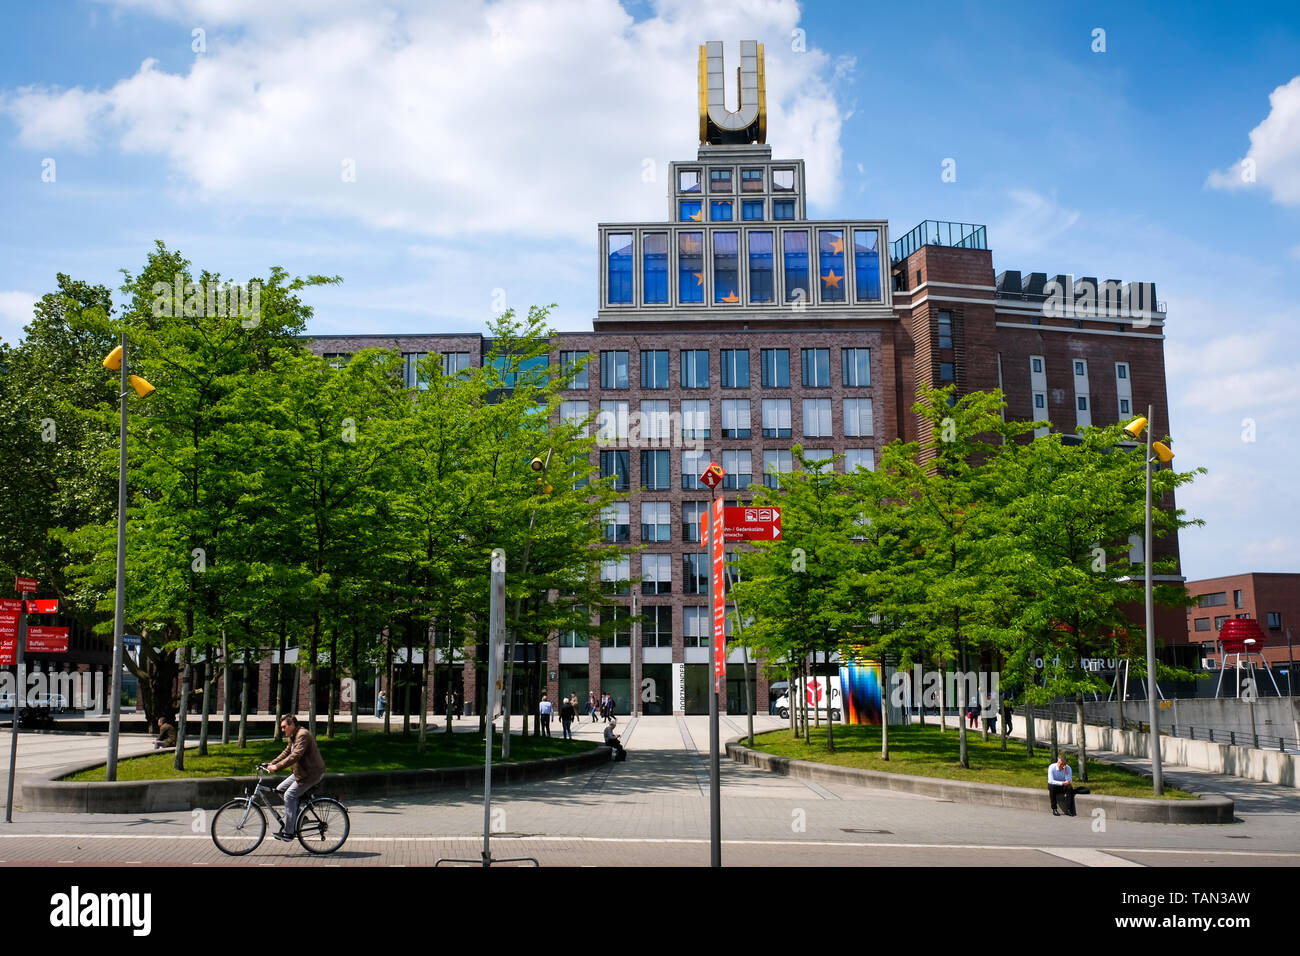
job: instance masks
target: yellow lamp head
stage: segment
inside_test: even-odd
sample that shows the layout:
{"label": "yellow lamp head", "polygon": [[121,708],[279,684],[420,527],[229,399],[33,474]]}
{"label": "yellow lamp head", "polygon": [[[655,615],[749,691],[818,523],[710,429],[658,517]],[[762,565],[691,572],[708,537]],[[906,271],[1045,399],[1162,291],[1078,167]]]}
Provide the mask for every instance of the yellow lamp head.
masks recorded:
{"label": "yellow lamp head", "polygon": [[1135,439],[1140,437],[1146,428],[1148,423],[1146,417],[1138,417],[1124,427],[1123,431],[1131,437]]}
{"label": "yellow lamp head", "polygon": [[1153,442],[1152,449],[1161,463],[1167,463],[1173,460],[1175,456],[1171,449],[1162,442]]}
{"label": "yellow lamp head", "polygon": [[105,368],[115,371],[120,371],[122,364],[122,356],[123,350],[121,345],[115,347],[103,361],[102,363]]}
{"label": "yellow lamp head", "polygon": [[530,463],[530,468],[534,471],[542,471],[545,466],[543,460],[539,457],[535,457]]}
{"label": "yellow lamp head", "polygon": [[140,398],[146,397],[156,389],[143,378],[135,375],[130,375],[128,378],[130,384]]}

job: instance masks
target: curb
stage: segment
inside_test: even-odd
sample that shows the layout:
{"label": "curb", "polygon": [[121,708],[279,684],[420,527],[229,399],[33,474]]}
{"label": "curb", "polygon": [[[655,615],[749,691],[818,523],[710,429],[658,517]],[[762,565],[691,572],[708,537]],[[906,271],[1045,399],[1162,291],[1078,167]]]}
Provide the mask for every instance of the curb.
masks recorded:
{"label": "curb", "polygon": [[[830,765],[769,755],[741,746],[739,737],[725,743],[727,755],[734,761],[781,775],[828,783],[841,783],[946,799],[954,802],[1049,812],[1050,800],[1045,788],[1041,790],[907,775]],[[1152,799],[1086,794],[1076,796],[1076,808],[1081,816],[1089,816],[1094,809],[1103,809],[1108,820],[1181,824],[1228,824],[1234,822],[1234,802],[1219,795],[1199,794],[1196,801]]]}
{"label": "curb", "polygon": [[[161,812],[215,808],[240,795],[257,781],[256,776],[105,782],[64,781],[52,779],[102,765],[102,761],[55,771],[44,779],[22,781],[23,807],[28,812],[104,813]],[[398,795],[470,789],[483,785],[482,765],[450,768],[352,773],[326,773],[323,778],[320,792],[343,800],[374,799]],[[492,786],[557,777],[609,763],[609,750],[597,746],[588,752],[519,763],[493,764]]]}

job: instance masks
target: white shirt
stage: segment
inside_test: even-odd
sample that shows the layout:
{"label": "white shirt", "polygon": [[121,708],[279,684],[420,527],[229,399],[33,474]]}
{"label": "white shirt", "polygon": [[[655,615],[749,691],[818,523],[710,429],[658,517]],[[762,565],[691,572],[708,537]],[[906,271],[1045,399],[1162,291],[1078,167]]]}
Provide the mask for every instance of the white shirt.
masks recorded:
{"label": "white shirt", "polygon": [[1059,785],[1070,784],[1072,781],[1072,768],[1067,764],[1062,771],[1055,762],[1048,767],[1048,781],[1049,785]]}

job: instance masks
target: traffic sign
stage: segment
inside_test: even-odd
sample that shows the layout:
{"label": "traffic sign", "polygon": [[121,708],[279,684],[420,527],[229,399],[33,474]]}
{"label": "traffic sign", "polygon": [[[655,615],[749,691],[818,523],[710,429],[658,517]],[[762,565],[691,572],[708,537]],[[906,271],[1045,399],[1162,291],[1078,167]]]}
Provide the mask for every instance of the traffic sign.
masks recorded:
{"label": "traffic sign", "polygon": [[59,610],[57,597],[54,599],[41,599],[29,600],[27,603],[27,613],[32,614],[57,614]]}
{"label": "traffic sign", "polygon": [[15,662],[16,637],[11,638],[0,636],[0,666],[13,666]]}
{"label": "traffic sign", "polygon": [[774,540],[781,538],[781,514],[779,508],[745,507],[725,507],[725,536],[727,542],[747,540]]}
{"label": "traffic sign", "polygon": [[21,601],[13,600],[0,601],[0,666],[12,666],[15,662],[15,654]]}
{"label": "traffic sign", "polygon": [[17,577],[15,583],[15,590],[20,593],[35,593],[38,588],[38,583],[36,579],[21,577]]}
{"label": "traffic sign", "polygon": [[700,481],[713,491],[723,480],[725,476],[725,472],[723,468],[716,463],[710,463],[703,473],[700,477]]}
{"label": "traffic sign", "polygon": [[28,653],[64,653],[68,652],[69,636],[69,627],[28,626],[26,648]]}

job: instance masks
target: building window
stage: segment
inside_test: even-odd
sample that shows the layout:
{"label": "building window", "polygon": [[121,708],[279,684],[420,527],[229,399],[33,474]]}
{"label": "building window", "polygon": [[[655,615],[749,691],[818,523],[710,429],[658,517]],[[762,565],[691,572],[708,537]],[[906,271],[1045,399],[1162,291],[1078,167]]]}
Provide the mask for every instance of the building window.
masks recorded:
{"label": "building window", "polygon": [[806,303],[810,300],[810,289],[808,235],[807,231],[786,231],[783,235],[783,249],[785,280],[785,301],[790,302],[798,301]]}
{"label": "building window", "polygon": [[860,468],[870,471],[875,471],[874,449],[848,449],[845,451],[844,466],[845,472],[850,474]]}
{"label": "building window", "polygon": [[666,233],[648,233],[643,236],[643,295],[645,303],[655,304],[668,302],[668,237]]}
{"label": "building window", "polygon": [[1228,618],[1228,616],[1216,616],[1214,619],[1214,631],[1220,631],[1223,625]]}
{"label": "building window", "polygon": [[605,510],[603,515],[604,531],[604,540],[610,542],[630,542],[630,516],[628,503],[624,501],[611,503]]}
{"label": "building window", "polygon": [[671,540],[670,502],[644,501],[641,504],[641,542],[666,542]]}
{"label": "building window", "polygon": [[1282,626],[1281,619],[1281,612],[1272,611],[1267,613],[1267,625],[1270,630],[1280,630]]}
{"label": "building window", "polygon": [[642,350],[640,354],[641,388],[646,389],[667,389],[669,385],[669,350]]}
{"label": "building window", "polygon": [[681,404],[681,423],[683,439],[710,439],[710,402],[706,400],[683,400]]}
{"label": "building window", "polygon": [[597,419],[597,442],[606,445],[624,442],[628,439],[629,428],[630,403],[625,401],[601,401]]}
{"label": "building window", "polygon": [[684,647],[710,647],[712,640],[712,619],[707,606],[688,606],[683,608],[683,641]]}
{"label": "building window", "polygon": [[772,217],[774,221],[791,221],[796,218],[795,214],[796,210],[794,200],[774,200],[772,204]]}
{"label": "building window", "polygon": [[1210,630],[1210,618],[1196,618],[1194,621],[1194,630],[1200,632],[1206,632]]}
{"label": "building window", "polygon": [[826,302],[845,302],[845,256],[843,230],[819,230],[819,268],[821,301]]}
{"label": "building window", "polygon": [[879,231],[874,229],[855,229],[854,234],[854,244],[856,291],[858,301],[876,301],[882,298],[881,291],[879,241]]}
{"label": "building window", "polygon": [[1045,395],[1042,393],[1034,393],[1034,409],[1041,410],[1045,408]]}
{"label": "building window", "polygon": [[642,608],[643,617],[641,635],[641,643],[643,647],[659,647],[670,648],[672,644],[672,608],[668,605],[653,605]]}
{"label": "building window", "polygon": [[1074,363],[1074,374],[1077,376],[1086,376],[1086,365],[1084,361],[1076,360]]}
{"label": "building window", "polygon": [[583,437],[588,437],[589,429],[586,423],[589,413],[589,405],[587,401],[561,401],[559,411],[560,420],[579,429],[579,434]]}
{"label": "building window", "polygon": [[670,476],[670,454],[668,450],[641,450],[641,486],[643,490],[658,491],[671,489]]}
{"label": "building window", "polygon": [[[576,627],[561,632],[559,636],[559,646],[565,648],[584,647],[588,646],[588,634],[585,628]],[[577,606],[572,609],[574,614],[589,622],[587,608],[583,606]]]}
{"label": "building window", "polygon": [[750,404],[746,398],[739,400],[723,400],[721,409],[722,423],[722,437],[726,439],[747,438],[751,437]]}
{"label": "building window", "polygon": [[601,387],[605,389],[629,389],[629,353],[625,351],[601,351]]}
{"label": "building window", "polygon": [[942,349],[949,349],[953,347],[952,334],[952,321],[951,312],[941,310],[938,314],[937,324],[938,332],[938,347]]}
{"label": "building window", "polygon": [[844,417],[845,421],[844,432],[845,437],[868,437],[873,435],[872,399],[844,399]]}
{"label": "building window", "polygon": [[738,294],[739,278],[738,232],[714,232],[713,237],[713,250],[714,282],[713,299],[715,304],[738,304],[741,300]]}
{"label": "building window", "polygon": [[802,354],[802,384],[806,387],[828,387],[830,383],[829,368],[829,349],[823,348],[806,348],[801,350]]}
{"label": "building window", "polygon": [[702,222],[703,218],[703,206],[701,200],[684,200],[679,202],[679,222]]}
{"label": "building window", "polygon": [[629,233],[610,233],[607,237],[608,279],[608,298],[610,304],[627,304],[633,302],[633,236]]}
{"label": "building window", "polygon": [[770,303],[774,301],[774,268],[773,237],[771,232],[755,231],[748,234],[749,295],[751,303]]}
{"label": "building window", "polygon": [[1119,399],[1120,414],[1125,415],[1131,414],[1130,407],[1130,399]]}
{"label": "building window", "polygon": [[787,191],[793,191],[795,187],[794,178],[794,168],[778,168],[772,170],[772,188],[774,192]]}
{"label": "building window", "polygon": [[710,460],[707,451],[686,449],[682,453],[682,463],[681,486],[683,490],[694,490],[706,487],[699,480]]}
{"label": "building window", "polygon": [[866,348],[847,348],[842,350],[842,385],[849,387],[867,387],[871,385],[870,374],[870,350]]}
{"label": "building window", "polygon": [[807,437],[828,437],[832,435],[831,399],[804,399],[802,403],[803,419],[803,425],[802,436]]}
{"label": "building window", "polygon": [[732,174],[730,169],[711,169],[709,173],[711,193],[732,193]]}
{"label": "building window", "polygon": [[793,469],[793,453],[789,450],[764,450],[763,457],[764,483],[766,487],[773,488],[779,487],[778,475],[791,473]]}
{"label": "building window", "polygon": [[941,383],[950,383],[954,381],[954,363],[939,363],[939,378]]}
{"label": "building window", "polygon": [[612,478],[612,487],[619,491],[628,491],[630,486],[629,475],[629,452],[625,450],[605,450],[600,452],[600,478]]}
{"label": "building window", "polygon": [[[601,647],[629,647],[631,642],[631,621],[629,608],[621,604],[603,608],[600,615],[602,626],[608,625],[612,626],[612,630],[600,638]],[[630,586],[628,591],[619,591],[620,594],[630,593]]]}
{"label": "building window", "polygon": [[1200,595],[1197,600],[1197,607],[1202,608],[1221,606],[1226,606],[1226,591]]}
{"label": "building window", "polygon": [[792,436],[791,415],[791,404],[789,399],[763,399],[762,404],[762,438],[788,438]]}
{"label": "building window", "polygon": [[764,203],[760,200],[750,200],[742,202],[742,221],[762,221],[764,218]]}
{"label": "building window", "polygon": [[448,377],[460,374],[470,369],[470,352],[448,352],[442,354],[442,362],[443,374]]}
{"label": "building window", "polygon": [[561,372],[562,376],[568,383],[567,387],[573,389],[585,389],[589,388],[588,353],[584,351],[561,351],[560,356]]}
{"label": "building window", "polygon": [[671,570],[672,556],[667,554],[642,554],[642,595],[655,595],[671,593]]}
{"label": "building window", "polygon": [[630,558],[625,556],[618,559],[601,562],[601,573],[602,591],[607,594],[630,594]]}
{"label": "building window", "polygon": [[679,192],[700,192],[700,171],[697,169],[684,169],[678,171],[679,186],[678,186]]}
{"label": "building window", "polygon": [[724,450],[722,454],[723,467],[726,474],[724,478],[724,487],[733,489],[746,488],[752,483],[752,456],[750,450]]}
{"label": "building window", "polygon": [[789,349],[763,349],[760,356],[761,360],[761,378],[762,386],[766,388],[789,388]]}
{"label": "building window", "polygon": [[322,358],[328,367],[335,370],[343,368],[351,359],[351,353],[323,353]]}
{"label": "building window", "polygon": [[1239,609],[1244,608],[1243,591],[1241,590],[1233,590],[1233,604],[1234,608]]}
{"label": "building window", "polygon": [[1116,370],[1117,378],[1122,380],[1128,378],[1128,366],[1124,363],[1116,363]]}
{"label": "building window", "polygon": [[726,388],[749,388],[749,372],[748,349],[722,349],[720,353],[722,372],[722,378],[721,387]]}
{"label": "building window", "polygon": [[1088,411],[1088,396],[1077,396],[1077,411]]}
{"label": "building window", "polygon": [[681,350],[681,387],[686,388],[707,388],[709,384],[709,350]]}
{"label": "building window", "polygon": [[1041,374],[1043,371],[1043,361],[1041,357],[1033,357],[1031,360],[1031,371],[1035,374]]}
{"label": "building window", "polygon": [[705,552],[689,552],[683,554],[683,583],[682,590],[684,594],[708,594],[708,578],[709,568]]}
{"label": "building window", "polygon": [[710,221],[715,222],[731,222],[733,219],[733,205],[731,201],[718,201],[716,200],[711,202],[710,217]]}
{"label": "building window", "polygon": [[826,471],[831,468],[833,453],[830,449],[806,449],[804,452],[804,458],[809,464],[813,471],[820,472]]}
{"label": "building window", "polygon": [[764,178],[762,168],[741,169],[741,192],[762,192],[764,189]]}
{"label": "building window", "polygon": [[708,509],[708,501],[685,501],[682,505],[682,523],[681,528],[683,541],[699,543],[701,539],[700,534],[700,518]]}
{"label": "building window", "polygon": [[683,232],[678,234],[678,262],[679,274],[678,289],[679,301],[684,304],[700,303],[704,302],[704,276],[703,233],[697,232]]}
{"label": "building window", "polygon": [[639,438],[641,443],[655,447],[664,447],[672,440],[670,403],[664,399],[659,401],[641,401],[640,406],[640,419],[638,425]]}
{"label": "building window", "polygon": [[416,353],[403,353],[404,367],[404,383],[406,388],[411,389],[426,390],[430,384],[426,374],[419,366],[426,358],[428,353],[418,352]]}

